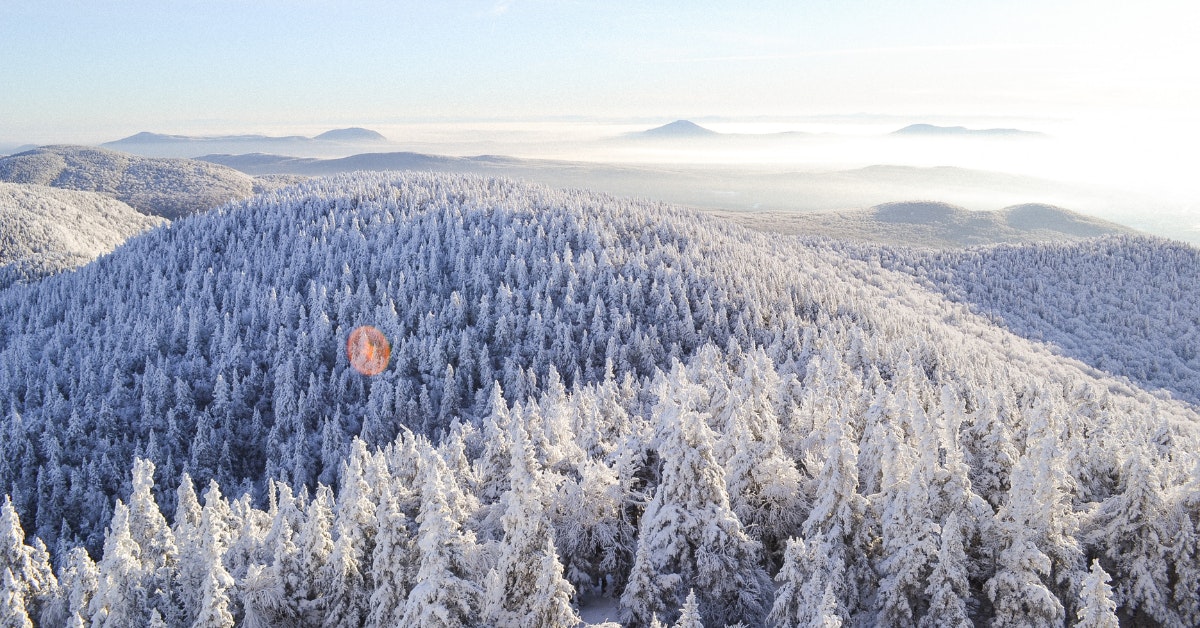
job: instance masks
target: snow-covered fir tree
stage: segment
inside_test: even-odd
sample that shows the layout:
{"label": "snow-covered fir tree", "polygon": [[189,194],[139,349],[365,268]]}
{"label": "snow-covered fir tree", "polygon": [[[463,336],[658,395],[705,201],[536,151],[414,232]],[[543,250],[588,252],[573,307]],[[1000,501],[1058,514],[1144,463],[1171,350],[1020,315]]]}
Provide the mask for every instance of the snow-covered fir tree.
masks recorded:
{"label": "snow-covered fir tree", "polygon": [[670,618],[683,603],[685,587],[700,591],[700,611],[708,623],[721,624],[743,621],[761,624],[769,608],[770,581],[760,565],[761,546],[747,536],[728,502],[723,471],[713,456],[713,438],[704,417],[698,412],[702,400],[701,389],[690,381],[682,365],[676,364],[668,376],[662,376],[658,402],[654,409],[660,457],[663,461],[662,480],[642,517],[638,550],[630,580],[621,599],[630,623],[646,625],[656,613]]}

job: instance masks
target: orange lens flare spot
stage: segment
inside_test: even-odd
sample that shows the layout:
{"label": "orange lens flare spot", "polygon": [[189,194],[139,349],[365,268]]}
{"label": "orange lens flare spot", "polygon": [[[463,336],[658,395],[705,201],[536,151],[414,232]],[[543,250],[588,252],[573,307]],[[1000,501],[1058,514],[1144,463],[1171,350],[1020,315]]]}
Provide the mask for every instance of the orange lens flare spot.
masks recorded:
{"label": "orange lens flare spot", "polygon": [[390,345],[384,334],[374,327],[370,326],[360,326],[352,331],[347,341],[347,355],[351,365],[355,370],[364,375],[371,376],[379,374],[386,368],[390,358]]}

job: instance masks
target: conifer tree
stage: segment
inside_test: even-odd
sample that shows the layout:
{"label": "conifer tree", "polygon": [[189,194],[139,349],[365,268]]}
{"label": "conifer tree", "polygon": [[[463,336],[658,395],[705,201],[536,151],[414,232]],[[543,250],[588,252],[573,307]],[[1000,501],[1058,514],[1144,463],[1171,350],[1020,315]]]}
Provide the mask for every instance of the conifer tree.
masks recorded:
{"label": "conifer tree", "polygon": [[938,628],[943,627],[968,628],[972,625],[966,600],[970,599],[969,566],[965,551],[957,513],[951,513],[941,525],[938,552],[928,579],[928,585],[924,591],[929,600],[928,609],[925,615],[920,618],[919,627],[924,628]]}
{"label": "conifer tree", "polygon": [[377,477],[375,487],[382,499],[377,510],[376,533],[374,550],[371,556],[371,578],[374,588],[370,596],[368,626],[379,628],[401,625],[405,607],[405,602],[412,584],[413,558],[412,545],[407,518],[401,510],[397,493],[400,489],[387,477]]}
{"label": "conifer tree", "polygon": [[782,559],[785,540],[796,533],[801,523],[805,507],[800,474],[793,461],[784,454],[781,445],[779,425],[770,396],[779,386],[779,378],[765,352],[759,347],[745,357],[742,374],[729,392],[734,407],[730,413],[723,440],[731,453],[725,464],[727,489],[731,507],[749,534],[762,544],[768,563],[774,570]]}
{"label": "conifer tree", "polygon": [[1200,590],[1200,456],[1195,462],[1190,481],[1177,491],[1172,509],[1171,526],[1174,536],[1169,550],[1174,568],[1175,578],[1172,601],[1182,624],[1200,624],[1200,597],[1194,594]]}
{"label": "conifer tree", "polygon": [[185,472],[182,476],[176,495],[176,510],[172,535],[177,541],[177,548],[179,555],[176,577],[178,596],[183,610],[181,623],[190,626],[200,612],[200,598],[195,594],[204,584],[207,568],[202,559],[205,553],[202,532],[203,511],[197,498],[190,475]]}
{"label": "conifer tree", "polygon": [[529,626],[533,628],[551,628],[556,626],[573,625],[580,621],[569,603],[575,589],[564,579],[553,539],[553,530],[546,508],[550,488],[546,477],[537,462],[524,427],[518,423],[512,425],[512,449],[510,479],[510,490],[505,496],[505,508],[502,520],[504,536],[496,566],[488,575],[485,593],[485,618],[496,625]]}
{"label": "conifer tree", "polygon": [[174,583],[178,560],[178,551],[172,531],[161,513],[152,493],[155,465],[147,460],[135,459],[132,474],[132,491],[129,498],[129,531],[131,540],[137,545],[140,564],[140,584],[150,598],[149,603],[161,613],[174,618],[180,614]]}
{"label": "conifer tree", "polygon": [[845,589],[846,573],[846,561],[844,547],[841,543],[831,543],[823,533],[819,533],[807,543],[798,538],[789,540],[785,554],[783,566],[775,578],[779,585],[773,607],[767,619],[770,624],[779,628],[798,626],[840,626],[847,611],[840,599],[842,595],[838,592]]}
{"label": "conifer tree", "polygon": [[321,605],[323,594],[329,590],[329,583],[322,580],[326,565],[334,549],[334,542],[332,536],[332,525],[334,497],[331,489],[323,485],[319,485],[314,499],[309,502],[303,524],[297,542],[301,562],[299,566],[299,578],[296,600],[299,613],[309,625],[318,625],[325,612]]}
{"label": "conifer tree", "polygon": [[1065,620],[1065,609],[1048,585],[1051,573],[1051,560],[1038,546],[1036,541],[1039,535],[1038,523],[1045,505],[1037,501],[1036,470],[1033,466],[1039,463],[1028,456],[1022,456],[1013,472],[1011,490],[1004,506],[996,516],[995,533],[999,535],[999,550],[996,572],[986,583],[986,592],[993,605],[995,614],[993,626],[1060,626]]}
{"label": "conifer tree", "polygon": [[865,525],[867,500],[857,492],[858,482],[857,447],[845,432],[845,421],[835,416],[825,424],[822,430],[825,456],[815,480],[817,490],[811,510],[802,527],[803,532],[813,556],[820,579],[815,579],[804,586],[806,604],[811,608],[824,598],[827,584],[835,598],[837,612],[844,619],[858,610],[861,601],[868,597],[876,577],[867,559],[870,542]]}
{"label": "conifer tree", "polygon": [[679,618],[673,626],[673,628],[704,628],[700,614],[694,591],[689,590],[685,603],[681,610]]}
{"label": "conifer tree", "polygon": [[139,557],[140,549],[130,535],[128,507],[118,500],[115,507],[112,521],[105,539],[104,555],[99,565],[99,579],[96,593],[91,601],[90,610],[93,628],[114,628],[143,624],[150,618],[149,593],[142,584],[143,566]]}
{"label": "conifer tree", "polygon": [[7,628],[33,628],[33,624],[30,619],[25,604],[24,595],[19,584],[9,568],[4,566],[0,582],[0,626]]}
{"label": "conifer tree", "polygon": [[351,536],[340,523],[331,554],[322,571],[319,581],[326,587],[316,605],[323,613],[321,620],[317,625],[323,628],[360,628],[364,623],[369,612],[365,604],[369,596],[362,568],[361,555],[356,555]]}
{"label": "conifer tree", "polygon": [[224,557],[233,533],[229,528],[229,507],[222,495],[216,482],[211,480],[204,496],[205,502],[202,512],[199,533],[201,541],[198,559],[203,575],[201,586],[195,594],[199,601],[197,614],[190,628],[232,628],[234,621],[230,606],[229,590],[236,584],[224,565]]}
{"label": "conifer tree", "polygon": [[1116,614],[1117,605],[1113,599],[1113,591],[1109,585],[1110,579],[1108,575],[1101,566],[1098,559],[1093,559],[1090,570],[1080,589],[1080,598],[1074,626],[1078,628],[1118,628],[1119,624]]}
{"label": "conifer tree", "polygon": [[1151,465],[1144,446],[1130,449],[1122,466],[1118,493],[1104,501],[1093,517],[1089,540],[1102,547],[1116,577],[1115,599],[1119,606],[1130,611],[1140,610],[1166,625],[1178,621],[1170,604],[1169,562],[1164,541],[1176,535],[1169,528],[1171,517],[1164,499],[1162,482],[1158,473]]}
{"label": "conifer tree", "polygon": [[[887,453],[883,464],[882,556],[878,566],[881,577],[878,594],[881,606],[883,623],[891,625],[911,624],[924,613],[925,600],[923,595],[930,567],[937,555],[939,526],[934,522],[929,495],[934,469],[906,443],[893,442],[894,448]],[[917,432],[925,422],[924,412],[908,391],[900,391],[900,395],[904,416]]]}
{"label": "conifer tree", "polygon": [[[60,568],[59,580],[61,585],[63,602],[61,616],[59,620],[62,624],[83,626],[87,624],[84,618],[88,616],[88,606],[98,587],[98,568],[83,547],[75,547],[68,552]],[[55,623],[44,619],[47,625]]]}
{"label": "conifer tree", "polygon": [[454,477],[435,451],[427,443],[422,450],[422,489],[420,513],[418,517],[417,547],[419,554],[419,563],[414,586],[406,601],[402,625],[452,628],[472,625],[480,615],[482,588],[473,578],[468,560],[474,541],[473,534],[461,529],[461,522],[455,519],[446,500],[447,485],[455,482]]}
{"label": "conifer tree", "polygon": [[628,621],[637,625],[646,625],[662,604],[669,604],[670,617],[683,605],[685,586],[700,591],[701,613],[712,623],[722,624],[737,620],[759,625],[765,618],[770,591],[769,579],[759,562],[760,545],[747,536],[729,504],[723,471],[713,456],[711,431],[697,408],[703,393],[691,382],[681,365],[676,364],[669,376],[663,377],[655,412],[660,455],[663,461],[662,480],[642,517],[638,549],[629,584],[621,600]]}
{"label": "conifer tree", "polygon": [[10,571],[11,584],[6,585],[5,596],[11,594],[18,597],[21,608],[33,618],[40,616],[42,606],[50,602],[58,593],[58,583],[49,564],[49,555],[41,541],[35,539],[33,546],[25,544],[25,534],[10,497],[6,494],[0,509],[0,564]]}

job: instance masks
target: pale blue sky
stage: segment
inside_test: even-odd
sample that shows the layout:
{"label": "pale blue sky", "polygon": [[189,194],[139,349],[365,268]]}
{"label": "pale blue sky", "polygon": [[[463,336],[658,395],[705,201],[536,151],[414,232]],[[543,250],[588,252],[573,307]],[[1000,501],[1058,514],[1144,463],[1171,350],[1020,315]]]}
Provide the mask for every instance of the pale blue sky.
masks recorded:
{"label": "pale blue sky", "polygon": [[794,0],[790,2],[512,1],[385,2],[305,0],[81,0],[0,0],[0,141],[101,141],[143,130],[170,132],[284,132],[322,127],[397,123],[421,118],[496,119],[578,116],[597,118],[750,117],[853,113],[1085,117],[1151,113],[1156,120],[1192,114],[1200,106],[1196,9],[1188,2],[900,0]]}

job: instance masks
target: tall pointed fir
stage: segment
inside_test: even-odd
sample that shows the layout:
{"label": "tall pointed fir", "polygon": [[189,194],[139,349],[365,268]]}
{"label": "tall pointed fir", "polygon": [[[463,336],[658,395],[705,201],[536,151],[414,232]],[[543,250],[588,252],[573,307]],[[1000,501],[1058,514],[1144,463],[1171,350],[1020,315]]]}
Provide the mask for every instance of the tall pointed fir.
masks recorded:
{"label": "tall pointed fir", "polygon": [[690,590],[681,611],[679,618],[672,628],[704,628],[700,614],[694,591]]}
{"label": "tall pointed fir", "polygon": [[1116,613],[1117,606],[1114,600],[1109,576],[1100,565],[1098,559],[1093,559],[1090,570],[1080,589],[1080,598],[1076,615],[1075,628],[1118,628],[1119,623]]}
{"label": "tall pointed fir", "polygon": [[418,517],[417,546],[419,561],[415,584],[406,601],[402,625],[435,628],[455,628],[472,625],[479,618],[482,589],[472,578],[468,556],[474,543],[474,533],[461,529],[462,522],[454,517],[446,498],[446,491],[458,490],[454,487],[446,487],[456,481],[436,451],[425,442],[422,451],[422,484],[420,513]]}
{"label": "tall pointed fir", "polygon": [[292,625],[300,620],[300,601],[306,597],[305,589],[310,581],[301,571],[301,552],[294,540],[296,527],[301,514],[289,487],[277,481],[269,480],[271,525],[261,544],[264,553],[271,553],[271,561],[268,565],[256,564],[250,566],[241,586],[245,615],[244,623],[247,628],[264,628],[275,625]]}
{"label": "tall pointed fir", "polygon": [[512,449],[509,492],[504,497],[505,506],[502,521],[504,536],[496,566],[488,575],[485,593],[484,614],[487,622],[495,625],[550,628],[577,624],[580,620],[569,603],[575,589],[563,578],[563,569],[554,546],[553,529],[546,508],[552,486],[537,462],[524,427],[518,421],[512,424]]}
{"label": "tall pointed fir", "polygon": [[845,547],[841,543],[829,541],[825,533],[821,532],[812,537],[809,544],[798,538],[789,540],[785,553],[783,565],[775,579],[778,584],[775,600],[767,620],[769,625],[779,628],[790,628],[802,626],[842,626],[846,606],[839,600],[839,591],[843,589],[846,578]]}
{"label": "tall pointed fir", "polygon": [[331,554],[323,569],[319,580],[327,587],[319,599],[318,607],[323,611],[322,620],[314,625],[324,628],[360,628],[365,622],[368,611],[365,603],[370,594],[366,587],[361,556],[356,554],[349,531],[344,528],[344,524],[337,524],[336,537]]}
{"label": "tall pointed fir", "polygon": [[1051,558],[1036,544],[1040,534],[1039,522],[1047,505],[1039,502],[1038,467],[1041,462],[1026,454],[1019,459],[1012,473],[1012,484],[1007,500],[996,516],[995,531],[998,537],[999,554],[996,558],[996,571],[986,583],[985,589],[994,609],[993,625],[999,627],[1041,627],[1060,626],[1065,622],[1066,614],[1063,605],[1050,588]]}
{"label": "tall pointed fir", "polygon": [[182,613],[180,625],[190,625],[200,613],[199,600],[195,593],[202,587],[207,569],[202,558],[204,554],[201,531],[202,517],[202,509],[193,486],[193,480],[186,471],[181,478],[180,484],[176,492],[176,510],[172,532],[177,545],[178,555],[175,578]]}
{"label": "tall pointed fir", "polygon": [[[33,618],[38,618],[43,606],[58,594],[58,583],[50,566],[48,553],[39,539],[32,546],[24,543],[25,533],[10,497],[6,495],[0,509],[0,566],[6,567],[11,573],[11,593],[15,602],[19,596],[21,607]],[[10,594],[9,585],[6,585],[5,596]]]}
{"label": "tall pointed fir", "polygon": [[1176,534],[1168,527],[1172,522],[1164,497],[1163,483],[1157,470],[1153,468],[1148,445],[1129,448],[1121,468],[1118,493],[1105,500],[1092,518],[1089,540],[1103,550],[1104,556],[1116,578],[1115,599],[1119,606],[1131,612],[1141,611],[1164,625],[1178,622],[1172,607],[1167,544]]}
{"label": "tall pointed fir", "polygon": [[369,481],[375,489],[381,500],[376,511],[376,532],[374,549],[370,558],[372,583],[374,587],[370,600],[367,626],[378,628],[402,625],[405,601],[411,586],[413,571],[413,541],[409,527],[409,520],[400,507],[401,492],[407,490],[393,480],[387,470],[377,465],[371,465],[368,470],[372,476]]}
{"label": "tall pointed fir", "polygon": [[97,589],[99,572],[97,567],[83,547],[75,547],[68,551],[60,566],[59,579],[61,590],[61,607],[59,615],[54,618],[43,618],[43,625],[62,625],[74,628],[85,626],[89,603]]}
{"label": "tall pointed fir", "polygon": [[967,602],[970,598],[968,563],[957,513],[951,513],[941,525],[938,552],[924,592],[929,601],[927,613],[920,618],[919,628],[970,628],[973,624],[970,618]]}
{"label": "tall pointed fir", "polygon": [[149,460],[135,459],[132,474],[132,491],[129,498],[129,529],[131,540],[138,545],[141,574],[141,584],[150,599],[150,604],[165,618],[180,622],[182,611],[174,585],[178,556],[174,535],[160,511],[152,492],[155,467]]}
{"label": "tall pointed fir", "polygon": [[330,588],[330,584],[322,579],[327,572],[326,566],[334,549],[334,542],[332,536],[332,525],[334,498],[332,490],[328,486],[318,485],[315,497],[308,504],[304,521],[297,542],[301,560],[301,581],[297,589],[297,609],[307,625],[318,625],[327,612],[323,605],[323,596]]}
{"label": "tall pointed fir", "polygon": [[[939,526],[933,520],[929,494],[934,470],[927,456],[922,457],[906,442],[892,441],[892,447],[883,461],[882,528],[882,554],[879,564],[880,579],[878,595],[880,602],[882,623],[892,625],[911,624],[925,612],[924,588],[927,576],[938,552]],[[901,390],[898,394],[903,415],[915,433],[921,434],[927,421],[922,408],[911,391]],[[937,447],[934,442],[927,446]]]}
{"label": "tall pointed fir", "polygon": [[230,510],[215,481],[211,480],[204,496],[205,503],[202,511],[199,533],[201,541],[198,558],[203,575],[201,585],[195,596],[199,599],[197,616],[191,624],[191,628],[232,628],[234,624],[229,591],[236,584],[224,565],[224,557],[233,533],[229,528]]}
{"label": "tall pointed fir", "polygon": [[661,480],[641,519],[637,553],[629,582],[621,598],[626,621],[637,626],[648,625],[655,614],[674,619],[689,587],[699,591],[700,610],[707,622],[719,625],[741,621],[755,626],[764,620],[771,593],[771,581],[759,563],[760,545],[748,537],[730,506],[723,470],[713,455],[713,439],[705,418],[696,410],[704,392],[691,382],[682,366],[676,363],[669,376],[661,377],[659,399],[654,411],[662,467]]}
{"label": "tall pointed fir", "polygon": [[[841,415],[828,418],[815,438],[823,440],[824,458],[815,479],[816,492],[811,510],[802,527],[813,564],[796,574],[806,578],[795,585],[802,599],[797,607],[810,610],[804,615],[831,622],[834,615],[845,620],[858,611],[863,600],[869,598],[876,576],[868,560],[870,541],[865,527],[866,499],[858,493],[858,450],[853,440],[846,434],[847,422]],[[832,611],[827,597],[833,600]]]}
{"label": "tall pointed fir", "polygon": [[1175,574],[1175,583],[1173,589],[1173,602],[1182,623],[1200,626],[1200,596],[1196,595],[1200,588],[1200,455],[1195,459],[1190,481],[1176,491],[1172,512],[1172,528],[1175,534],[1170,552]]}
{"label": "tall pointed fir", "polygon": [[801,476],[794,462],[784,454],[781,444],[780,425],[774,409],[772,396],[780,386],[779,377],[769,359],[760,347],[745,356],[742,372],[729,391],[731,407],[722,440],[730,457],[723,463],[726,470],[726,485],[732,508],[749,534],[762,544],[767,563],[775,570],[781,562],[786,539],[797,533],[807,507],[801,488]]}
{"label": "tall pointed fir", "polygon": [[362,626],[370,609],[370,596],[374,587],[371,572],[371,562],[376,541],[376,517],[377,507],[373,498],[373,492],[364,475],[364,468],[368,463],[369,454],[363,441],[356,438],[351,443],[349,456],[342,464],[339,476],[341,483],[333,523],[335,535],[333,548],[322,579],[328,586],[321,599],[320,605],[325,611],[321,628],[348,628]]}
{"label": "tall pointed fir", "polygon": [[503,514],[503,506],[501,498],[509,488],[509,481],[511,461],[513,454],[511,441],[512,419],[499,382],[493,382],[488,403],[491,412],[483,418],[482,429],[484,448],[483,454],[474,461],[475,474],[479,481],[479,495],[484,511],[481,516],[485,537],[489,531],[501,529],[499,521]]}
{"label": "tall pointed fir", "polygon": [[25,598],[21,586],[8,567],[4,565],[3,572],[0,576],[0,626],[7,628],[33,628],[25,603]]}
{"label": "tall pointed fir", "polygon": [[145,624],[150,617],[149,594],[142,585],[142,564],[139,557],[140,549],[130,534],[128,507],[117,499],[111,524],[106,535],[103,558],[99,564],[100,576],[96,593],[91,602],[90,612],[93,619],[92,628],[114,628]]}

